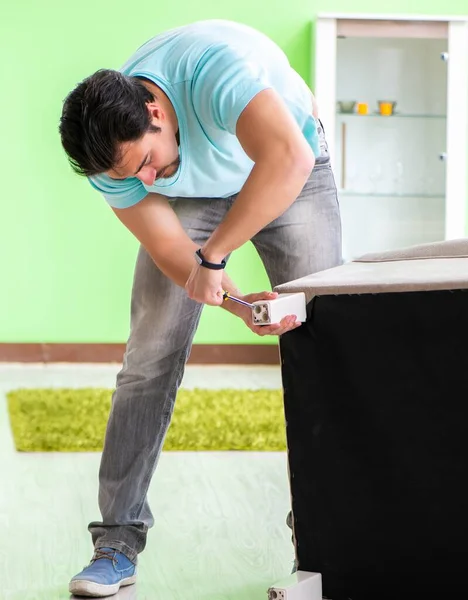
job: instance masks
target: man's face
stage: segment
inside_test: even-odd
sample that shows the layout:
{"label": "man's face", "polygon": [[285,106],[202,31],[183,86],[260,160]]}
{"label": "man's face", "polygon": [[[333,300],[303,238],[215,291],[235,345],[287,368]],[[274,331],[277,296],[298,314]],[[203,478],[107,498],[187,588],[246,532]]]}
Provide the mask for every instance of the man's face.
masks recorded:
{"label": "man's face", "polygon": [[150,186],[154,184],[157,179],[169,178],[175,174],[180,164],[179,151],[174,127],[165,116],[159,106],[155,110],[151,110],[152,105],[148,105],[152,118],[152,124],[161,130],[156,132],[148,132],[135,142],[126,142],[122,144],[122,158],[118,166],[108,171],[107,175],[114,179],[124,179],[130,177],[135,177],[139,179],[145,184]]}

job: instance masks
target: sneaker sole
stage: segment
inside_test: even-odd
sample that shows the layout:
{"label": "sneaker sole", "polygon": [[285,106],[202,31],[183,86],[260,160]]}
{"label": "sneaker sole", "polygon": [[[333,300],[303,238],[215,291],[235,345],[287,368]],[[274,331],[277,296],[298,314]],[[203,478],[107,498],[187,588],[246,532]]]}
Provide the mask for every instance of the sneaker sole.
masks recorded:
{"label": "sneaker sole", "polygon": [[69,588],[70,593],[74,595],[90,597],[104,597],[113,595],[118,592],[120,587],[132,585],[136,582],[136,575],[131,576],[133,577],[126,578],[115,584],[111,585],[100,584],[84,580],[75,580],[70,583]]}

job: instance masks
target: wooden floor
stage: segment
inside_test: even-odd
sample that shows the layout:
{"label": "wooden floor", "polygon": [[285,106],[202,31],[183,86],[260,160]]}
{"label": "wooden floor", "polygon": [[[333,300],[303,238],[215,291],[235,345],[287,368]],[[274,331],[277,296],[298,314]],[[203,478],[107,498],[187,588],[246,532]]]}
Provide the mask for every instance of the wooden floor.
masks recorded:
{"label": "wooden floor", "polygon": [[[293,550],[285,520],[289,505],[286,454],[282,453],[163,453],[149,492],[149,500],[156,522],[149,534],[146,550],[139,557],[138,583],[111,597],[120,600],[267,600],[267,588],[290,573],[293,557]],[[91,539],[86,527],[89,521],[100,518],[97,501],[99,454],[18,453],[14,450],[6,411],[5,392],[19,387],[74,386],[113,386],[117,367],[113,365],[0,365],[0,466],[2,474],[0,493],[0,600],[58,600],[74,598],[67,592],[69,579],[87,564],[92,554]],[[187,368],[183,387],[281,387],[279,367],[192,367]]]}

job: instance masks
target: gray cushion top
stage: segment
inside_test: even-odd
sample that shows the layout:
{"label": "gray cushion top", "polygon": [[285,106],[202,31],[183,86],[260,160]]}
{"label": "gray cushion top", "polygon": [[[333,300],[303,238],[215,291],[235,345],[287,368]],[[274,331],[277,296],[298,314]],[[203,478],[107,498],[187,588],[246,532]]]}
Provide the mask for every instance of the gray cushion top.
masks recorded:
{"label": "gray cushion top", "polygon": [[275,287],[275,291],[281,293],[304,292],[308,303],[314,296],[328,295],[437,290],[468,289],[468,239],[460,239],[415,246],[387,252],[367,254],[343,265],[313,274]]}

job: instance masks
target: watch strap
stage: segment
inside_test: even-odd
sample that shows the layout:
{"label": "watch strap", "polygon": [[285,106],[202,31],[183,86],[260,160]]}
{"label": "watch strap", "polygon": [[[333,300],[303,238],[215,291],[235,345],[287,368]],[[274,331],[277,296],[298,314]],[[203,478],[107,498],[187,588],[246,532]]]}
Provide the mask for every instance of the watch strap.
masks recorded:
{"label": "watch strap", "polygon": [[198,261],[200,265],[206,268],[214,270],[220,270],[225,268],[226,264],[226,260],[224,259],[219,263],[213,263],[206,260],[203,255],[200,248],[196,252],[196,256],[198,257]]}

